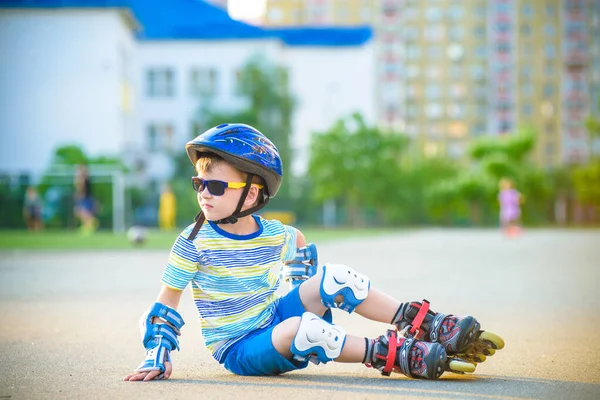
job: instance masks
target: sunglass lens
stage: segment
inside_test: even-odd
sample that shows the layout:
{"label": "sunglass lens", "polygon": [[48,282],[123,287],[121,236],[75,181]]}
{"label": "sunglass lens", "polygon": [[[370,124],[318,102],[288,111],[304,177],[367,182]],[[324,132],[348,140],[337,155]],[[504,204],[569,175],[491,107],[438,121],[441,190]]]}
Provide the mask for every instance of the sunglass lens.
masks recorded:
{"label": "sunglass lens", "polygon": [[209,191],[212,195],[219,196],[223,195],[225,190],[225,187],[222,182],[218,181],[207,181],[206,183]]}

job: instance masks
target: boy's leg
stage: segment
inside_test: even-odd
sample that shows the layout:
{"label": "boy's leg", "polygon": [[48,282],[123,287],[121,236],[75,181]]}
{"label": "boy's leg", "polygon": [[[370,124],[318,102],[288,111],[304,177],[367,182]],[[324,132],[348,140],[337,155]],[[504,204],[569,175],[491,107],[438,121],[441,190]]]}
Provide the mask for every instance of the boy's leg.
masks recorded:
{"label": "boy's leg", "polygon": [[503,348],[504,344],[501,338],[492,333],[481,331],[480,326],[476,319],[470,316],[462,318],[433,312],[427,307],[421,308],[420,302],[402,303],[371,286],[367,277],[346,266],[329,264],[319,268],[317,273],[299,286],[301,300],[307,311],[322,315],[326,304],[331,307],[339,306],[350,312],[355,309],[361,315],[372,320],[393,324],[401,331],[410,326],[410,330],[405,331],[409,336],[432,342],[441,343],[450,355],[459,355],[471,362],[483,362],[486,356],[494,354],[495,350]]}
{"label": "boy's leg", "polygon": [[[473,364],[450,359],[446,355],[444,347],[437,343],[428,343],[412,338],[399,337],[393,329],[375,339],[370,339],[347,335],[342,327],[328,322],[313,313],[305,312],[301,318],[297,317],[288,318],[273,328],[271,338],[273,347],[281,356],[290,362],[305,362],[309,360],[316,363],[333,361],[352,363],[362,363],[377,369],[388,376],[393,372],[416,378],[437,379],[444,371],[463,372],[472,372],[476,369]],[[251,362],[255,364],[260,357],[254,356]]]}

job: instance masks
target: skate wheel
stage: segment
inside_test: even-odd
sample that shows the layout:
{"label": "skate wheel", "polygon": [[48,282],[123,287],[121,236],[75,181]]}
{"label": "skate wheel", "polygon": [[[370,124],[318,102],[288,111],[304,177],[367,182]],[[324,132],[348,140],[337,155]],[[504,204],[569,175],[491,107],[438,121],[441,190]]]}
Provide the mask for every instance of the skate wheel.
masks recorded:
{"label": "skate wheel", "polygon": [[486,342],[494,349],[498,349],[498,350],[503,348],[505,344],[503,339],[499,336],[494,333],[487,331],[483,331],[480,336],[479,339]]}
{"label": "skate wheel", "polygon": [[475,371],[476,366],[473,364],[465,361],[459,360],[450,360],[449,364],[448,366],[450,371],[460,373],[467,373],[465,372],[471,373]]}
{"label": "skate wheel", "polygon": [[494,355],[496,350],[492,348],[488,348],[487,350],[486,348],[487,354],[487,356],[491,356]]}

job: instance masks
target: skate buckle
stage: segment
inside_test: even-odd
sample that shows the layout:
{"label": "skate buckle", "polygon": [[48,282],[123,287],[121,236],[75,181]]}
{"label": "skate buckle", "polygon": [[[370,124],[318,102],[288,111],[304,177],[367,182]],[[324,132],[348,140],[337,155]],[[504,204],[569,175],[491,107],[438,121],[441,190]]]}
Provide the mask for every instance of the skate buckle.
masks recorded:
{"label": "skate buckle", "polygon": [[414,336],[416,337],[420,332],[421,331],[417,328],[413,327],[413,325],[407,325],[407,326],[400,331],[399,330],[399,335],[406,337],[410,337]]}

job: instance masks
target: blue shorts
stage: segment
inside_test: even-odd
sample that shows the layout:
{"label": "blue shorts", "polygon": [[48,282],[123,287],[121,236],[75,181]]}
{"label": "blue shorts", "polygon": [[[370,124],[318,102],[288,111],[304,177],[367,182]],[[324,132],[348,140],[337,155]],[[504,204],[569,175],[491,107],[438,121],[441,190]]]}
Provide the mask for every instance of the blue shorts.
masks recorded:
{"label": "blue shorts", "polygon": [[90,213],[91,214],[93,214],[95,210],[95,204],[93,198],[89,197],[85,197],[78,200],[77,200],[76,204],[76,208],[79,210],[84,210]]}
{"label": "blue shorts", "polygon": [[276,313],[270,326],[256,330],[237,343],[228,351],[224,363],[225,368],[234,374],[246,376],[278,375],[290,371],[304,368],[308,365],[308,361],[288,360],[277,351],[272,343],[272,332],[275,326],[288,318],[302,315],[305,311],[299,295],[299,285],[286,295],[280,298],[276,305]]}

